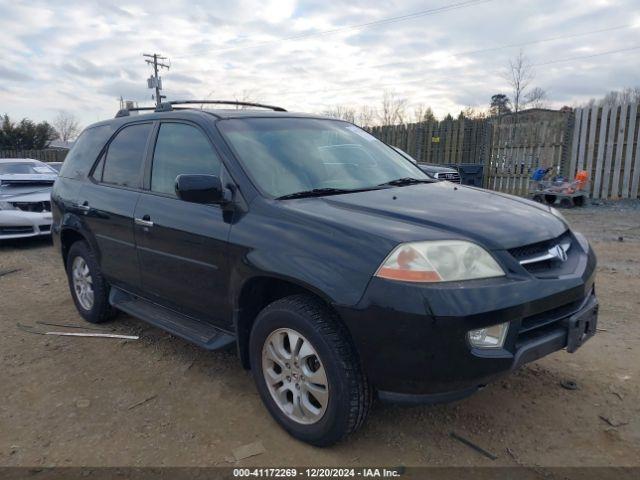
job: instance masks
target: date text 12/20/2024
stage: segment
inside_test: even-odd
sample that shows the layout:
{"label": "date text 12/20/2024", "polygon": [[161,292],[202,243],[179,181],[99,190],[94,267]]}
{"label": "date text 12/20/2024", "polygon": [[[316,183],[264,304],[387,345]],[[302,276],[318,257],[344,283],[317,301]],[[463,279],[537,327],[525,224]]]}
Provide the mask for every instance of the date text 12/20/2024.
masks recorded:
{"label": "date text 12/20/2024", "polygon": [[374,467],[368,468],[327,468],[317,467],[300,469],[294,468],[242,468],[233,470],[233,476],[237,478],[247,477],[268,478],[293,478],[297,477],[308,478],[355,478],[359,477],[366,478],[396,478],[401,476],[404,472],[402,467],[396,468],[378,468]]}

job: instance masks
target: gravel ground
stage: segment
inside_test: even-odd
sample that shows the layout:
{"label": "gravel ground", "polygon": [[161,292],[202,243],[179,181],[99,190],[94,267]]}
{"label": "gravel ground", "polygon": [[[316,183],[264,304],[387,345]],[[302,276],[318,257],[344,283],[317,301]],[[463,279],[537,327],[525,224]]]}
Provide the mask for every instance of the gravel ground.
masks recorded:
{"label": "gravel ground", "polygon": [[[377,403],[363,429],[334,448],[318,449],[293,440],[275,424],[261,404],[248,372],[243,371],[233,351],[207,352],[125,315],[104,326],[119,333],[142,335],[139,341],[41,336],[20,331],[16,323],[40,327],[36,321],[84,325],[72,304],[60,259],[47,240],[0,243],[0,271],[20,269],[0,278],[0,466],[201,466],[370,465],[543,466],[640,466],[640,355],[637,346],[640,339],[640,202],[595,205],[565,212],[572,226],[589,237],[599,257],[597,288],[601,305],[600,332],[574,355],[561,351],[523,368],[468,399],[449,405],[405,407]],[[499,457],[494,462],[450,437],[452,431],[467,438]],[[259,441],[266,452],[236,462],[233,450]],[[577,382],[577,390],[564,389],[560,383],[569,380]]]}

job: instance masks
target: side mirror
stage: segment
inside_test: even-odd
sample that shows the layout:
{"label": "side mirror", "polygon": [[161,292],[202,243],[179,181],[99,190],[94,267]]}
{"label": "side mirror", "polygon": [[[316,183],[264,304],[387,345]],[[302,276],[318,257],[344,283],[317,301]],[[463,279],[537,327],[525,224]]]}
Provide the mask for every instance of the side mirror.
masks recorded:
{"label": "side mirror", "polygon": [[230,201],[219,177],[213,175],[195,174],[182,174],[177,176],[175,186],[176,194],[180,199],[188,202],[206,204],[222,204]]}

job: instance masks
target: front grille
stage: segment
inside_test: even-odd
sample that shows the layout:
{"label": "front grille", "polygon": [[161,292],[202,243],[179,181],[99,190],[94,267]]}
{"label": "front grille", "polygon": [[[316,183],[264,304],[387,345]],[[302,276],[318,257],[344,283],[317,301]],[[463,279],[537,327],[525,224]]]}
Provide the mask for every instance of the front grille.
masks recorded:
{"label": "front grille", "polygon": [[51,225],[40,225],[39,228],[40,232],[50,232],[51,230]]}
{"label": "front grille", "polygon": [[8,226],[6,227],[0,227],[0,235],[26,234],[33,233],[33,227],[29,226]]}
{"label": "front grille", "polygon": [[436,178],[440,180],[444,180],[460,184],[461,182],[461,178],[458,172],[446,172],[442,173],[438,173],[436,174]]}
{"label": "front grille", "polygon": [[[556,238],[519,247],[508,250],[515,260],[517,261],[530,273],[537,276],[552,276],[556,274],[566,273],[570,272],[575,265],[578,247],[568,229],[564,234]],[[557,257],[548,258],[550,251],[556,247],[560,247],[566,254],[564,261]]]}
{"label": "front grille", "polygon": [[531,340],[537,336],[558,328],[563,320],[569,317],[581,309],[596,292],[592,288],[588,295],[583,298],[577,300],[563,305],[522,319],[518,333],[517,343],[518,345],[524,342]]}
{"label": "front grille", "polygon": [[540,254],[544,253],[554,246],[572,238],[568,230],[563,234],[556,238],[523,246],[510,249],[509,253],[518,261]]}
{"label": "front grille", "polygon": [[46,212],[51,212],[51,206],[50,201],[43,201],[41,202],[13,202],[12,205],[16,208],[22,211],[39,213]]}

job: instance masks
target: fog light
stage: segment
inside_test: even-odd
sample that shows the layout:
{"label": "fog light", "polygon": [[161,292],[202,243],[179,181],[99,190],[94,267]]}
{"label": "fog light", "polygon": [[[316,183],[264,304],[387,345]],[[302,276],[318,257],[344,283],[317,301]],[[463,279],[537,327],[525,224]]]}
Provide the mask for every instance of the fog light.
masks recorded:
{"label": "fog light", "polygon": [[472,330],[468,331],[468,338],[471,345],[477,348],[502,348],[508,330],[509,322],[499,324],[480,329]]}

